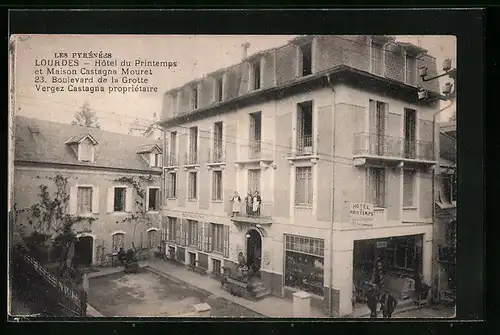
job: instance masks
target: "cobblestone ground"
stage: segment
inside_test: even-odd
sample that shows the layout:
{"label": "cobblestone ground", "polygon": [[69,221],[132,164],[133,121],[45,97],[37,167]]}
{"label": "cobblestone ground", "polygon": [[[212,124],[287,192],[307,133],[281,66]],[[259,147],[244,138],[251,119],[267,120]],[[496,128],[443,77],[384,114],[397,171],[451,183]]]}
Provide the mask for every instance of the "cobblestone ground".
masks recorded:
{"label": "cobblestone ground", "polygon": [[263,316],[246,308],[222,298],[211,295],[187,285],[160,276],[143,269],[139,274],[126,274],[122,272],[105,276],[90,279],[89,286],[89,304],[105,316],[149,316],[172,315],[189,312],[194,304],[205,302],[211,306],[211,316],[222,317],[263,317]]}

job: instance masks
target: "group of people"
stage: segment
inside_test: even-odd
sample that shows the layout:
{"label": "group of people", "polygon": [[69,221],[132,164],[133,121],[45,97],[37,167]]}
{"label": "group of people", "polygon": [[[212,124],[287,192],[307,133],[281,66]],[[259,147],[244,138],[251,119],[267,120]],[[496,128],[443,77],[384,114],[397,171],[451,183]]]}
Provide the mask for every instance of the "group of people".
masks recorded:
{"label": "group of people", "polygon": [[[248,216],[260,216],[261,198],[258,191],[255,191],[253,195],[249,192],[247,196],[244,200],[245,204],[246,214]],[[238,192],[235,191],[233,196],[230,200],[232,204],[232,216],[238,216],[241,211],[241,206],[242,200]]]}
{"label": "group of people", "polygon": [[378,303],[380,303],[380,310],[384,318],[391,318],[393,313],[396,308],[397,304],[397,300],[387,291],[381,293],[373,288],[368,291],[367,296],[367,304],[370,311],[370,318],[377,318],[378,313],[377,312]]}

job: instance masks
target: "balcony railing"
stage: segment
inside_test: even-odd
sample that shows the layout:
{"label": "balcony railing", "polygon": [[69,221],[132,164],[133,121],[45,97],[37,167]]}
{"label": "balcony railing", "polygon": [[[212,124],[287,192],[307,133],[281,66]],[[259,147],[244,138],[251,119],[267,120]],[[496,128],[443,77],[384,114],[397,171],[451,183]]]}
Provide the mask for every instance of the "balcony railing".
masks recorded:
{"label": "balcony railing", "polygon": [[233,217],[233,221],[244,221],[248,220],[248,222],[254,222],[258,223],[259,221],[263,221],[263,223],[267,222],[269,223],[272,217],[273,203],[264,201],[261,203],[256,211],[253,210],[253,206],[248,206],[242,198],[242,200],[240,212]]}
{"label": "balcony railing", "polygon": [[198,151],[193,151],[189,153],[187,153],[185,154],[185,158],[184,165],[198,165],[199,163]]}
{"label": "balcony railing", "polygon": [[215,149],[208,149],[207,154],[207,162],[210,164],[214,164],[221,163],[225,162],[225,151],[224,147],[221,146],[217,147],[217,146],[213,148]]}
{"label": "balcony railing", "polygon": [[355,134],[354,141],[354,155],[361,155],[384,156],[401,157],[401,149],[402,139],[400,138],[389,136],[373,133],[359,133]]}
{"label": "balcony railing", "polygon": [[432,142],[428,141],[418,141],[412,140],[414,141],[404,140],[404,158],[414,159],[429,160],[434,160],[434,152]]}
{"label": "balcony railing", "polygon": [[179,155],[170,153],[166,155],[165,160],[166,160],[165,163],[167,167],[170,166],[178,166],[179,164],[178,160],[178,156]]}
{"label": "balcony railing", "polygon": [[296,141],[296,145],[294,149],[293,144],[293,138],[289,138],[289,157],[300,156],[309,156],[315,154],[315,148],[314,137],[311,135],[305,135],[303,136],[297,136]]}
{"label": "balcony railing", "polygon": [[261,145],[261,141],[260,139],[256,139],[254,140],[250,140],[249,143],[249,159],[257,159],[261,158],[262,150]]}

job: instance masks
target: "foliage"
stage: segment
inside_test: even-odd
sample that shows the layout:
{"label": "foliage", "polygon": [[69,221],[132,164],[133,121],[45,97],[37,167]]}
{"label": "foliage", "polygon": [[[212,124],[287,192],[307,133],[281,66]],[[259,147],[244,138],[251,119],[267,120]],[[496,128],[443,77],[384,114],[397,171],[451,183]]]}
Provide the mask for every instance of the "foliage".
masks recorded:
{"label": "foliage", "polygon": [[122,177],[115,179],[115,181],[123,184],[127,184],[131,186],[135,189],[137,196],[135,200],[135,210],[130,214],[126,217],[116,223],[134,223],[134,226],[132,240],[132,245],[135,250],[135,243],[134,245],[136,228],[139,223],[143,223],[148,227],[153,224],[151,218],[147,214],[146,202],[147,192],[147,187],[143,184],[151,184],[154,180],[151,175],[147,178],[142,176],[136,177]]}
{"label": "foliage", "polygon": [[51,242],[56,252],[61,271],[65,271],[67,258],[70,250],[76,240],[76,235],[73,230],[74,224],[83,221],[88,221],[90,224],[97,219],[90,217],[84,217],[67,213],[67,207],[70,195],[67,192],[67,178],[60,175],[46,179],[52,180],[56,187],[56,191],[52,195],[49,193],[48,186],[43,184],[38,186],[40,190],[39,195],[40,201],[25,209],[16,209],[16,213],[26,212],[30,212],[31,216],[28,221],[33,230],[31,234],[26,237],[26,245],[40,249],[48,249],[47,242]]}
{"label": "foliage", "polygon": [[87,127],[92,128],[100,129],[100,126],[98,122],[98,119],[95,112],[94,111],[90,109],[88,102],[85,102],[82,106],[80,110],[76,112],[74,116],[76,120],[71,123],[74,125],[78,125]]}

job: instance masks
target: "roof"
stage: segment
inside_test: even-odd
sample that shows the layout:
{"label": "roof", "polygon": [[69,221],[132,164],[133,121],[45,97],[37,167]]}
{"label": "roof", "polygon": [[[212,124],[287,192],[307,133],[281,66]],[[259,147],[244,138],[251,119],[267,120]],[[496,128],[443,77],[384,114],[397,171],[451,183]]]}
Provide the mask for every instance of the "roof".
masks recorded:
{"label": "roof", "polygon": [[[157,146],[161,149],[161,141],[105,131],[81,126],[59,123],[20,116],[16,116],[16,125],[15,160],[18,161],[59,164],[67,164],[85,166],[114,168],[136,170],[153,170],[137,152],[146,146]],[[81,140],[86,137],[90,137],[99,143],[96,148],[94,162],[80,162],[67,142]],[[38,128],[38,133],[32,133],[29,129]]]}

